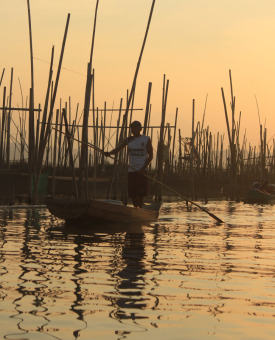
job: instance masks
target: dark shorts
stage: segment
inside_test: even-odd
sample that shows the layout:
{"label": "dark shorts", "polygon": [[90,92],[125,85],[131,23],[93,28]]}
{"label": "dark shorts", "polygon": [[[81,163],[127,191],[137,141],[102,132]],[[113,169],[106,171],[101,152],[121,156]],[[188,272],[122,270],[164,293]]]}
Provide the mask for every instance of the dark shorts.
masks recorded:
{"label": "dark shorts", "polygon": [[143,197],[147,195],[148,193],[148,177],[143,176],[143,175],[136,172],[128,172],[128,196],[131,197]]}

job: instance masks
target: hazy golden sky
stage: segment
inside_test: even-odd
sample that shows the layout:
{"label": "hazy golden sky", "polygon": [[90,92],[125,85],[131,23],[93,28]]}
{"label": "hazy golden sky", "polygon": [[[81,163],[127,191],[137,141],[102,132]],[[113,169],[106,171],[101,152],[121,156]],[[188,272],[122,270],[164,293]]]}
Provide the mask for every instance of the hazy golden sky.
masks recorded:
{"label": "hazy golden sky", "polygon": [[[195,121],[202,119],[206,96],[208,95],[205,124],[210,126],[210,131],[226,133],[226,126],[221,91],[223,86],[227,100],[228,110],[230,104],[229,69],[231,69],[236,100],[236,113],[242,112],[241,137],[246,132],[248,139],[254,144],[258,143],[259,135],[259,122],[255,97],[257,97],[262,125],[266,124],[269,139],[274,134],[275,108],[275,1],[271,0],[156,0],[155,8],[138,78],[135,101],[137,107],[145,108],[148,83],[152,81],[152,123],[159,124],[161,107],[163,77],[164,73],[170,82],[168,96],[167,121],[174,125],[175,107],[179,107],[179,127],[183,136],[190,136],[191,128],[192,100],[195,99]],[[73,113],[78,102],[83,109],[86,70],[90,55],[93,24],[96,0],[30,0],[33,38],[34,64],[35,81],[34,86],[36,107],[39,103],[44,104],[52,45],[55,46],[55,62],[57,66],[66,22],[67,14],[71,12],[71,17],[64,57],[56,104],[59,105],[60,96],[64,102],[71,96]],[[125,98],[126,92],[131,86],[147,23],[152,2],[151,0],[100,0],[99,4],[94,55],[96,107],[103,108],[105,100],[108,108],[119,107],[120,98]],[[30,87],[30,60],[28,26],[27,0],[0,0],[1,72],[5,67],[5,74],[1,89],[1,103],[3,86],[9,87],[11,66],[14,70],[13,105],[21,105],[20,80],[25,101]],[[134,118],[143,120],[143,115],[136,113]]]}

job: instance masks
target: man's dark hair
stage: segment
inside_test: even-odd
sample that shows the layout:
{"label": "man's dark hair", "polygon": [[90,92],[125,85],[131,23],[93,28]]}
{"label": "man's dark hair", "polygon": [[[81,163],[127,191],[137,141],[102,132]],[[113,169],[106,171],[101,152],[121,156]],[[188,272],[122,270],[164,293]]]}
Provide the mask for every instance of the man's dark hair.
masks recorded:
{"label": "man's dark hair", "polygon": [[130,127],[135,126],[139,126],[137,127],[142,128],[142,126],[140,122],[138,121],[133,121],[130,125]]}

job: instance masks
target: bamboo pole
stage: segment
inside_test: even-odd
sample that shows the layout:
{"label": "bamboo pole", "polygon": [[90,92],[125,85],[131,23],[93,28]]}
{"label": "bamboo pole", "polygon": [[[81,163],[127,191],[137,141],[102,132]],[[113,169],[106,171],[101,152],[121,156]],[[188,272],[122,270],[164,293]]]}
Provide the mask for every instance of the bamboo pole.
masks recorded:
{"label": "bamboo pole", "polygon": [[190,163],[191,181],[191,196],[193,201],[194,199],[195,192],[194,183],[194,171],[193,167],[194,159],[194,138],[195,134],[194,129],[195,109],[195,99],[193,99],[192,110],[192,120],[191,143],[191,148]]}
{"label": "bamboo pole", "polygon": [[5,71],[5,68],[3,68],[3,69],[0,81],[0,88],[3,80],[3,79]]}
{"label": "bamboo pole", "polygon": [[[82,140],[83,144],[81,144],[80,167],[80,173],[79,178],[80,186],[79,184],[80,193],[79,193],[81,197],[88,198],[88,150],[86,144],[88,141],[88,124],[90,105],[91,94],[93,78],[93,74],[90,72],[94,69],[92,67],[94,46],[96,27],[97,15],[99,0],[97,0],[96,5],[95,11],[93,31],[91,48],[90,59],[88,64],[87,75],[86,87],[84,105],[83,123],[82,134]],[[83,181],[85,175],[86,179],[86,186]]]}
{"label": "bamboo pole", "polygon": [[62,112],[64,119],[65,126],[66,132],[66,136],[68,140],[68,145],[69,155],[70,165],[73,172],[73,180],[75,192],[75,196],[77,199],[78,195],[78,190],[76,178],[75,171],[73,156],[72,148],[71,143],[71,139],[72,137],[69,131],[68,127],[68,123],[66,114],[66,110],[64,109],[63,108]]}
{"label": "bamboo pole", "polygon": [[39,111],[37,119],[36,129],[35,144],[35,163],[37,162],[38,156],[38,150],[39,142],[40,126],[40,103],[39,105]]}
{"label": "bamboo pole", "polygon": [[56,78],[55,85],[51,102],[49,113],[48,122],[47,126],[43,140],[43,144],[39,154],[37,165],[37,174],[34,189],[35,199],[36,199],[38,184],[39,179],[42,167],[43,156],[51,130],[51,126],[50,123],[52,119],[53,111],[54,106],[57,93],[58,86],[61,69],[63,58],[65,47],[70,18],[70,12],[67,17],[67,19],[64,36],[61,51],[59,63]]}
{"label": "bamboo pole", "polygon": [[13,68],[11,68],[11,72],[10,89],[9,102],[9,106],[7,122],[7,134],[6,151],[6,166],[9,170],[10,166],[10,131],[11,113],[11,109],[12,95],[13,77]]}
{"label": "bamboo pole", "polygon": [[153,83],[149,82],[148,87],[147,100],[146,104],[146,108],[144,120],[143,130],[143,134],[146,135],[147,133],[147,129],[149,117],[150,104],[151,92],[152,88],[152,84]]}
{"label": "bamboo pole", "polygon": [[[32,35],[31,20],[31,16],[29,0],[27,0],[28,14],[29,32],[30,46],[30,50],[31,68],[31,86],[33,92],[34,90],[34,76],[33,59],[33,52]],[[34,95],[33,93],[32,95]]]}
{"label": "bamboo pole", "polygon": [[[57,141],[58,136],[58,132],[59,131],[55,130],[54,141],[54,147],[53,164],[52,182],[51,185],[51,195],[53,196],[55,195],[56,181],[56,168],[57,150],[57,145],[58,139]],[[58,124],[59,118],[59,109],[57,109],[56,112],[56,124]]]}
{"label": "bamboo pole", "polygon": [[[148,34],[151,21],[153,13],[155,2],[155,0],[153,0],[152,3],[148,21],[147,24],[146,30],[142,46],[137,64],[133,81],[129,97],[127,101],[127,103],[123,121],[123,125],[126,126],[126,120],[128,117],[128,112],[133,98],[136,85],[137,78],[144,50]],[[122,139],[121,137],[120,140]]]}
{"label": "bamboo pole", "polygon": [[[164,137],[164,133],[165,117],[166,113],[167,99],[169,84],[169,80],[166,81],[166,75],[164,75],[163,80],[163,84],[162,105],[162,114],[161,123],[160,136],[158,148],[158,164],[157,175],[158,181],[162,182],[163,176],[163,153]],[[161,201],[162,199],[162,188],[160,185],[157,189],[156,200]]]}
{"label": "bamboo pole", "polygon": [[175,146],[176,132],[177,124],[178,108],[176,108],[175,120],[174,129],[173,143],[172,154],[172,158],[171,162],[172,164],[172,168],[173,170],[174,160]]}
{"label": "bamboo pole", "polygon": [[35,142],[34,137],[35,139],[34,132],[34,120],[33,103],[34,105],[33,99],[34,101],[33,94],[33,90],[34,89],[30,88],[29,105],[30,110],[29,113],[29,147],[28,162],[29,182],[29,201],[31,204],[35,203],[33,199],[34,198],[33,193],[33,188],[35,169]]}
{"label": "bamboo pole", "polygon": [[4,159],[4,134],[6,123],[6,111],[5,107],[6,99],[6,87],[4,87],[3,92],[3,101],[2,116],[1,133],[0,150],[0,168],[2,168],[2,166]]}

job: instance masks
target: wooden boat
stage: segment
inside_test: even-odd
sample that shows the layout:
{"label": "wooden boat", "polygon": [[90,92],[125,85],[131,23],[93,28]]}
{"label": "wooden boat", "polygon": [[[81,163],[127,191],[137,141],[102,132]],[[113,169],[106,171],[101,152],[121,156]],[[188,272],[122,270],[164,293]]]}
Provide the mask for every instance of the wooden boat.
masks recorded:
{"label": "wooden boat", "polygon": [[275,202],[275,195],[266,193],[258,189],[254,188],[252,188],[247,192],[246,199],[246,203],[255,203],[262,204],[271,203]]}
{"label": "wooden boat", "polygon": [[161,206],[161,202],[157,202],[143,206],[141,209],[130,206],[123,205],[120,201],[108,200],[86,199],[53,197],[46,200],[47,207],[53,216],[69,221],[81,219],[86,221],[90,221],[95,223],[102,222],[120,223],[143,222],[152,222],[157,220]]}

